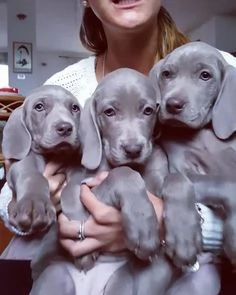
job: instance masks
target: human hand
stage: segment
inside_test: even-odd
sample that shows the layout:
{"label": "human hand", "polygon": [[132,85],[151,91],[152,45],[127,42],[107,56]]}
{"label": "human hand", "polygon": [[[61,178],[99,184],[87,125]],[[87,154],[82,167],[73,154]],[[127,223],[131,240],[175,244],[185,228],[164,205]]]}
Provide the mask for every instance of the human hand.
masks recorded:
{"label": "human hand", "polygon": [[50,163],[47,163],[43,174],[46,179],[47,179],[49,183],[50,195],[51,200],[55,207],[58,203],[59,203],[60,199],[61,192],[64,187],[64,186],[66,183],[66,177],[64,173],[60,171],[60,165],[52,162],[48,162]]}
{"label": "human hand", "polygon": [[[122,225],[121,214],[118,210],[110,206],[105,205],[96,198],[89,188],[99,184],[109,173],[104,172],[98,175],[94,178],[86,182],[87,185],[81,185],[81,200],[91,215],[85,224],[85,233],[86,239],[82,241],[77,240],[80,223],[79,221],[70,221],[64,214],[60,214],[58,219],[60,234],[60,241],[62,245],[72,256],[77,257],[87,254],[94,251],[105,252],[120,252],[127,249],[124,242],[124,234]],[[159,221],[161,222],[163,209],[162,200],[148,192],[148,196],[153,205]]]}
{"label": "human hand", "polygon": [[110,206],[105,205],[97,199],[95,195],[91,192],[90,187],[98,185],[105,179],[108,174],[107,172],[102,172],[95,177],[86,181],[86,186],[84,183],[81,187],[81,200],[84,205],[91,214],[85,224],[85,234],[86,238],[82,241],[76,240],[78,237],[78,231],[80,223],[79,221],[69,220],[64,214],[60,214],[58,219],[60,235],[60,241],[62,245],[72,256],[77,257],[82,256],[94,251],[105,252],[118,252],[122,251],[126,248],[123,239],[124,235],[123,232],[120,212],[116,209]]}

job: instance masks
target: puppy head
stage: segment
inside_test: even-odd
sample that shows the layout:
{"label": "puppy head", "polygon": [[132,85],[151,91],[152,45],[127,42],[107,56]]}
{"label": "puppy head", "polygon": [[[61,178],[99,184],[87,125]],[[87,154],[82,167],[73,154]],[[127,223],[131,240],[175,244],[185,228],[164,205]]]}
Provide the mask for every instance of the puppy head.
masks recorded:
{"label": "puppy head", "polygon": [[[3,147],[8,159],[10,158],[20,159],[27,155],[30,149],[43,153],[46,152],[55,152],[61,149],[74,149],[79,147],[79,139],[78,134],[80,114],[81,109],[76,98],[68,91],[59,86],[45,85],[34,90],[25,100],[22,106],[15,111],[13,113],[6,125],[4,129]],[[15,142],[18,137],[19,146],[17,148]]]}
{"label": "puppy head", "polygon": [[[83,158],[82,162],[87,168],[98,167],[100,163],[99,161],[91,163],[92,155],[98,155],[97,158],[101,160],[102,148],[108,162],[113,166],[136,164],[143,164],[149,156],[152,151],[152,137],[158,108],[154,90],[149,79],[143,75],[131,69],[119,69],[106,76],[100,83],[95,91],[92,100],[86,104],[84,110],[88,109],[88,103],[90,110],[90,117],[93,117],[92,123],[84,125],[87,126],[87,133],[93,134],[89,143],[84,144],[83,153]],[[96,134],[98,144],[91,145],[91,140],[94,140]],[[99,154],[95,151],[100,144]],[[85,140],[86,135],[80,137]],[[82,130],[83,121],[82,119],[81,130]]]}
{"label": "puppy head", "polygon": [[167,124],[175,126],[183,126],[188,128],[199,129],[206,125],[212,118],[212,110],[220,90],[225,73],[226,63],[218,50],[202,42],[192,42],[176,49],[160,62],[151,70],[150,75],[155,87],[160,91],[161,102],[159,116],[161,122]]}

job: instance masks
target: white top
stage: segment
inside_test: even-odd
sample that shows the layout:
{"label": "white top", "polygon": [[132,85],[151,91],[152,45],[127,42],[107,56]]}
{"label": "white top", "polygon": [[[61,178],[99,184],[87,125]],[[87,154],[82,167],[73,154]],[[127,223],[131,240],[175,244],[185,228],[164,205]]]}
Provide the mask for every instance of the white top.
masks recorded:
{"label": "white top", "polygon": [[[55,85],[59,85],[65,88],[71,92],[78,99],[79,103],[83,106],[85,102],[93,93],[98,84],[96,77],[95,68],[95,63],[96,59],[95,56],[91,56],[67,67],[63,70],[55,74],[46,81],[45,84]],[[205,207],[203,211],[204,226],[202,229],[206,235],[205,239],[213,241],[211,234],[214,230],[214,239],[215,237],[216,231],[221,232],[221,234],[218,235],[216,244],[219,243],[219,236],[222,237],[222,223],[218,218],[213,216],[214,215],[211,211],[206,208]],[[18,234],[22,235],[22,232],[20,232],[15,228],[9,225],[8,220],[8,213],[7,208],[10,201],[11,201],[12,195],[11,191],[6,183],[3,188],[0,195],[0,216],[4,221],[6,226],[12,231]],[[226,52],[221,52],[221,53],[227,62],[232,65],[236,67],[236,58],[230,54]],[[199,205],[203,208],[205,206]]]}

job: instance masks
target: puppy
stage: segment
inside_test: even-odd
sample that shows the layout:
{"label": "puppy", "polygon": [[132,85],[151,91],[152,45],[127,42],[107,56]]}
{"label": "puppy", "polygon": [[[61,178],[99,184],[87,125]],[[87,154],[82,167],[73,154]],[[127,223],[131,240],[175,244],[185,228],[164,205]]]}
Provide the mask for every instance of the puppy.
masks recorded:
{"label": "puppy", "polygon": [[[236,124],[234,111],[235,105],[234,95],[236,88],[236,69],[227,64],[218,50],[202,42],[192,42],[178,48],[154,66],[150,73],[150,77],[157,92],[157,96],[161,98],[160,105],[159,120],[164,125],[162,143],[167,155],[173,179],[179,172],[187,176],[194,185],[197,201],[216,206],[223,205],[226,216],[224,232],[224,250],[231,261],[235,261],[236,250],[235,203],[234,193],[236,180],[234,175],[236,170],[235,161],[236,157],[235,148],[235,134]],[[182,253],[186,253],[186,244],[191,244],[192,251],[199,253],[199,241],[195,237],[196,230],[188,220],[183,212],[189,212],[189,219],[194,212],[189,206],[189,201],[184,198],[177,200],[172,189],[167,189],[165,214],[168,220],[166,224],[166,238],[170,253],[178,259],[182,260]],[[181,203],[179,214],[175,222],[168,217],[173,211],[176,203]],[[191,233],[186,237],[187,228],[192,228]],[[185,233],[184,237],[181,231]]]}
{"label": "puppy", "polygon": [[14,194],[16,195],[16,204],[14,216],[10,216],[12,224],[22,231],[33,232],[47,229],[55,219],[55,209],[49,198],[49,187],[47,179],[44,178],[43,174],[47,161],[53,161],[60,164],[63,168],[73,167],[80,162],[80,144],[78,132],[81,108],[76,99],[70,92],[59,86],[53,86],[45,85],[33,91],[25,100],[22,106],[16,109],[10,117],[3,131],[3,135],[2,148],[5,159],[14,160],[7,174],[7,181]]}

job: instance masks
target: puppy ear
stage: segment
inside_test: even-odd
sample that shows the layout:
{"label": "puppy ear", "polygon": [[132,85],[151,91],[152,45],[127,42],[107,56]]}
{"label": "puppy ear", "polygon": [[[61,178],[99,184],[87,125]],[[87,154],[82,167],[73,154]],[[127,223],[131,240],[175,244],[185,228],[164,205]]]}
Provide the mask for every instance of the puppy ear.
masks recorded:
{"label": "puppy ear", "polygon": [[159,87],[159,77],[161,69],[162,64],[163,66],[164,60],[162,59],[154,65],[152,69],[151,69],[149,73],[149,77],[153,86],[155,89],[156,93],[157,105],[160,105],[161,101],[161,95]]}
{"label": "puppy ear", "polygon": [[8,120],[3,130],[2,149],[3,154],[5,159],[15,159],[20,160],[24,158],[29,153],[31,146],[32,139],[30,134],[24,122],[23,113],[23,106],[21,106],[14,110]]}
{"label": "puppy ear", "polygon": [[93,96],[86,102],[81,114],[80,133],[81,137],[82,149],[82,165],[88,169],[93,170],[98,168],[101,162],[102,156],[102,145],[101,138],[97,123],[95,116],[95,108],[94,103],[95,101]]}
{"label": "puppy ear", "polygon": [[236,130],[236,112],[235,114],[236,106],[236,68],[229,65],[226,69],[225,76],[217,99],[213,108],[212,119],[213,130],[218,138],[222,139],[226,139],[230,137]]}

